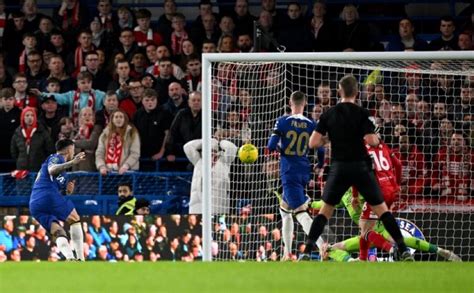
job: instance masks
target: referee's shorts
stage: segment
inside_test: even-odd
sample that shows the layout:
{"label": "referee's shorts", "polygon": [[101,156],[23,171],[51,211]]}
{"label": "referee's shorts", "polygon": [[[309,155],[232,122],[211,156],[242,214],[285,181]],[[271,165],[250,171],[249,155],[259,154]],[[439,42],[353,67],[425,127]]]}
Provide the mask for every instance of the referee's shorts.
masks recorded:
{"label": "referee's shorts", "polygon": [[352,186],[356,187],[360,194],[363,194],[366,202],[373,206],[378,205],[384,202],[383,195],[380,188],[371,165],[370,161],[332,161],[327,180],[324,189],[322,198],[324,202],[333,206],[339,204],[344,193]]}

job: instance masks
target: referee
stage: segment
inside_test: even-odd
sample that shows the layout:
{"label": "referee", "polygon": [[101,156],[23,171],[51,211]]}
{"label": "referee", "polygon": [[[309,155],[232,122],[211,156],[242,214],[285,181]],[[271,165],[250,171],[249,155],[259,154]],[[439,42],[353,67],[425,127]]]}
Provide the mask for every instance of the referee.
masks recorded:
{"label": "referee", "polygon": [[319,123],[310,138],[309,144],[310,148],[318,148],[324,144],[324,137],[327,133],[331,144],[331,166],[323,194],[323,204],[319,213],[314,219],[309,233],[305,251],[300,259],[306,259],[315,246],[315,242],[321,234],[326,224],[331,217],[335,208],[348,188],[354,185],[360,193],[364,195],[366,201],[371,205],[372,209],[379,218],[398,246],[398,252],[396,256],[401,260],[414,261],[404,242],[403,237],[394,217],[388,209],[372,168],[372,162],[366,150],[365,143],[376,147],[380,141],[374,131],[374,125],[369,119],[369,112],[356,104],[356,98],[358,94],[358,83],[354,75],[346,75],[339,82],[339,94],[341,98],[340,102],[321,115]]}

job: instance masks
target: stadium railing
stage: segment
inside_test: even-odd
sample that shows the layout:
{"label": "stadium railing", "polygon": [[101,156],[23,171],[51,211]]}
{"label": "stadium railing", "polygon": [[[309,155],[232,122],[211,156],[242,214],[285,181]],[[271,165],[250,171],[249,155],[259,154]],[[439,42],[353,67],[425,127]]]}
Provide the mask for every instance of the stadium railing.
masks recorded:
{"label": "stadium railing", "polygon": [[[74,194],[68,196],[74,203],[79,213],[84,214],[114,214],[117,208],[117,184],[124,182],[131,183],[134,196],[147,198],[150,202],[151,213],[156,214],[182,214],[187,213],[192,175],[192,172],[128,172],[122,175],[115,173],[110,173],[106,176],[102,176],[96,172],[69,172],[70,180],[75,180],[76,182]],[[0,175],[0,207],[16,207],[19,209],[23,207],[27,207],[32,186],[37,174],[38,173],[32,172],[26,178],[19,180],[15,179],[9,174]]]}

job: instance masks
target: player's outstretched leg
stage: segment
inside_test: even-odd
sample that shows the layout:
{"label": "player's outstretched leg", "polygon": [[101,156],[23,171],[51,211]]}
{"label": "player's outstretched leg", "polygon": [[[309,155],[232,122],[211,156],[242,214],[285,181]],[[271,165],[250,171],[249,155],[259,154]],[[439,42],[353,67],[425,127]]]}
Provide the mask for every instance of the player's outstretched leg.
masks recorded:
{"label": "player's outstretched leg", "polygon": [[280,207],[280,212],[282,219],[282,238],[284,246],[284,251],[283,256],[281,260],[284,261],[291,260],[292,244],[293,240],[294,224],[293,217],[290,211],[287,211],[287,210]]}
{"label": "player's outstretched leg", "polygon": [[[313,220],[307,211],[306,205],[304,210],[296,211],[295,212],[295,216],[297,220],[301,225],[306,235],[309,235],[311,227]],[[324,243],[323,238],[319,237],[316,242],[317,247],[321,250],[322,247]]]}
{"label": "player's outstretched leg", "polygon": [[395,242],[397,244],[399,256],[399,259],[403,261],[414,261],[413,257],[409,251],[404,241],[403,237],[394,217],[392,213],[388,209],[384,201],[383,203],[375,206],[372,206],[372,210],[376,213],[380,220]]}
{"label": "player's outstretched leg", "polygon": [[70,232],[72,243],[72,245],[76,253],[76,256],[78,260],[84,261],[84,253],[83,244],[84,244],[82,227],[79,216],[75,209],[74,208],[67,220],[70,225]]}
{"label": "player's outstretched leg", "polygon": [[58,223],[54,222],[51,225],[51,234],[53,237],[53,239],[58,247],[61,253],[65,256],[66,260],[70,261],[75,259],[74,256],[73,252],[69,244],[69,240],[65,231]]}
{"label": "player's outstretched leg", "polygon": [[313,219],[311,227],[309,233],[308,238],[302,259],[302,261],[305,257],[305,255],[310,255],[315,246],[316,241],[324,231],[324,228],[328,221],[331,217],[334,211],[334,206],[325,203],[324,202],[319,214]]}

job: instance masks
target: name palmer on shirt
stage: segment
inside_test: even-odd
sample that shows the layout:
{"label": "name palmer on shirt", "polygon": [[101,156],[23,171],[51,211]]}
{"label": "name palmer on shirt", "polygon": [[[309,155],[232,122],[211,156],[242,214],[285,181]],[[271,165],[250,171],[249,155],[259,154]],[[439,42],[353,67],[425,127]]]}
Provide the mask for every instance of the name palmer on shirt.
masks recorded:
{"label": "name palmer on shirt", "polygon": [[308,127],[307,122],[301,121],[297,121],[293,120],[292,122],[291,120],[291,126],[295,127],[296,128],[306,128]]}

